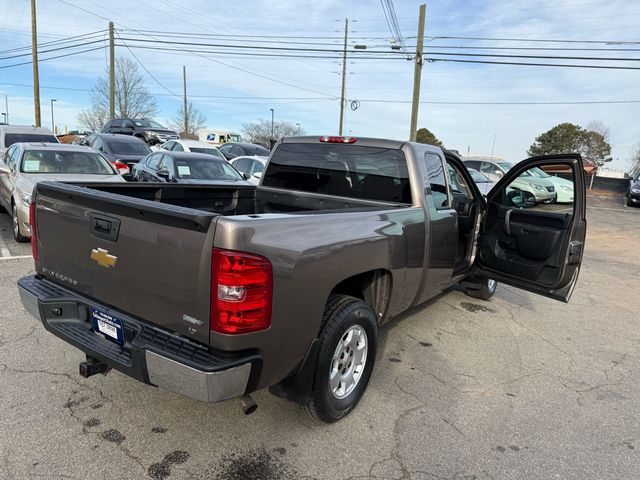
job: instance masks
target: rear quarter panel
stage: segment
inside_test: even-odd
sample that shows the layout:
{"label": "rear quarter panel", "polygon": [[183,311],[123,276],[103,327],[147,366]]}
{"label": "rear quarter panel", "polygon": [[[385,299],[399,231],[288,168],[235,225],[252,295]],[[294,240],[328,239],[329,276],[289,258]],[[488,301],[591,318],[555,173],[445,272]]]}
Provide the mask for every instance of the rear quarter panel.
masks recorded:
{"label": "rear quarter panel", "polygon": [[333,288],[344,279],[370,270],[381,269],[389,271],[392,276],[392,294],[386,317],[408,308],[416,293],[419,282],[406,282],[407,273],[411,271],[421,276],[424,251],[424,212],[419,206],[384,210],[296,215],[262,215],[218,218],[214,243],[215,247],[255,253],[268,258],[273,268],[272,324],[270,330],[242,335],[211,334],[211,346],[233,350],[259,346],[264,358],[265,370],[261,377],[259,387],[265,387],[285,378],[302,360],[310,343],[319,334],[325,304]]}

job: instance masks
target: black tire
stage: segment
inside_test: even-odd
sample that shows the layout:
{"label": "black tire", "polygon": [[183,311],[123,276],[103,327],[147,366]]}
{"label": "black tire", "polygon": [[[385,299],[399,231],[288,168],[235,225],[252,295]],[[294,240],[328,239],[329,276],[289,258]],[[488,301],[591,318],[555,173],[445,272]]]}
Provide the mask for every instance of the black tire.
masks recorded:
{"label": "black tire", "polygon": [[486,278],[481,278],[481,287],[477,288],[466,287],[466,294],[471,297],[480,299],[485,300],[489,300],[494,294],[496,290],[497,286],[497,282],[493,280]]}
{"label": "black tire", "polygon": [[[326,423],[333,423],[349,414],[360,400],[368,384],[375,362],[377,342],[377,326],[375,314],[367,304],[357,298],[345,295],[331,295],[327,303],[323,317],[323,326],[319,335],[320,345],[314,373],[313,385],[310,398],[304,408],[314,419]],[[353,326],[360,326],[366,334],[366,357],[362,372],[352,391],[343,398],[337,398],[332,391],[329,382],[329,376],[338,343]]]}
{"label": "black tire", "polygon": [[19,228],[19,221],[17,209],[16,205],[12,202],[12,222],[13,232],[14,238],[16,242],[23,243],[28,242],[31,238],[21,235]]}

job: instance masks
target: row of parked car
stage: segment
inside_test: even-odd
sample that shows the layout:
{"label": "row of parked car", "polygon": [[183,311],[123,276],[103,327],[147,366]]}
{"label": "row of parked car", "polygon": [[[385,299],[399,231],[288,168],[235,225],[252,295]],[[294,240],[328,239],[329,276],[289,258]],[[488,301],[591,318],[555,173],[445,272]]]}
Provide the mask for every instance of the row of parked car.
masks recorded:
{"label": "row of parked car", "polygon": [[[72,182],[151,182],[194,183],[247,182],[258,185],[270,152],[264,146],[247,143],[234,142],[216,146],[195,140],[170,138],[164,142],[150,146],[144,138],[128,133],[94,133],[81,137],[72,145],[59,144],[55,136],[48,129],[0,125],[0,205],[12,215],[14,236],[17,241],[26,241],[30,238],[29,219],[29,206],[36,181],[57,180]],[[573,182],[555,174],[534,167],[521,175],[509,188],[530,192],[538,203],[573,203]],[[500,160],[484,160],[466,159],[465,164],[482,193],[486,195],[495,184],[514,164]],[[118,122],[112,121],[104,129],[116,128]]]}

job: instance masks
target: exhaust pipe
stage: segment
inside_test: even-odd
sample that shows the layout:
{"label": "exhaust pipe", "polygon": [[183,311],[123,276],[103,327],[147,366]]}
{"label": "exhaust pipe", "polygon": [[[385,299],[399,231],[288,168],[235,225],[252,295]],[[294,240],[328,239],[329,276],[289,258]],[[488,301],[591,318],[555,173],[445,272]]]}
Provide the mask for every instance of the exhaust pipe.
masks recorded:
{"label": "exhaust pipe", "polygon": [[106,375],[111,369],[109,365],[87,355],[87,360],[79,364],[79,372],[82,377],[87,378],[96,374],[101,373]]}
{"label": "exhaust pipe", "polygon": [[257,409],[257,405],[256,403],[250,395],[244,395],[244,396],[240,398],[240,406],[242,410],[245,415],[249,415],[253,413]]}

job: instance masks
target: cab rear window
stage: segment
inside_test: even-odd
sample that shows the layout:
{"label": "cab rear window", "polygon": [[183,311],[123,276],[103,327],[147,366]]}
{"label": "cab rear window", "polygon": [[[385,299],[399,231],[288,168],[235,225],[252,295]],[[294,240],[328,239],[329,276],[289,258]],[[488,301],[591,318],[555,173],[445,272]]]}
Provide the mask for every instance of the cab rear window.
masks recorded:
{"label": "cab rear window", "polygon": [[338,144],[313,144],[309,143],[291,144],[285,143],[278,146],[271,157],[261,185],[329,195],[333,195],[387,202],[411,203],[410,186],[406,158],[402,150],[374,147]]}

